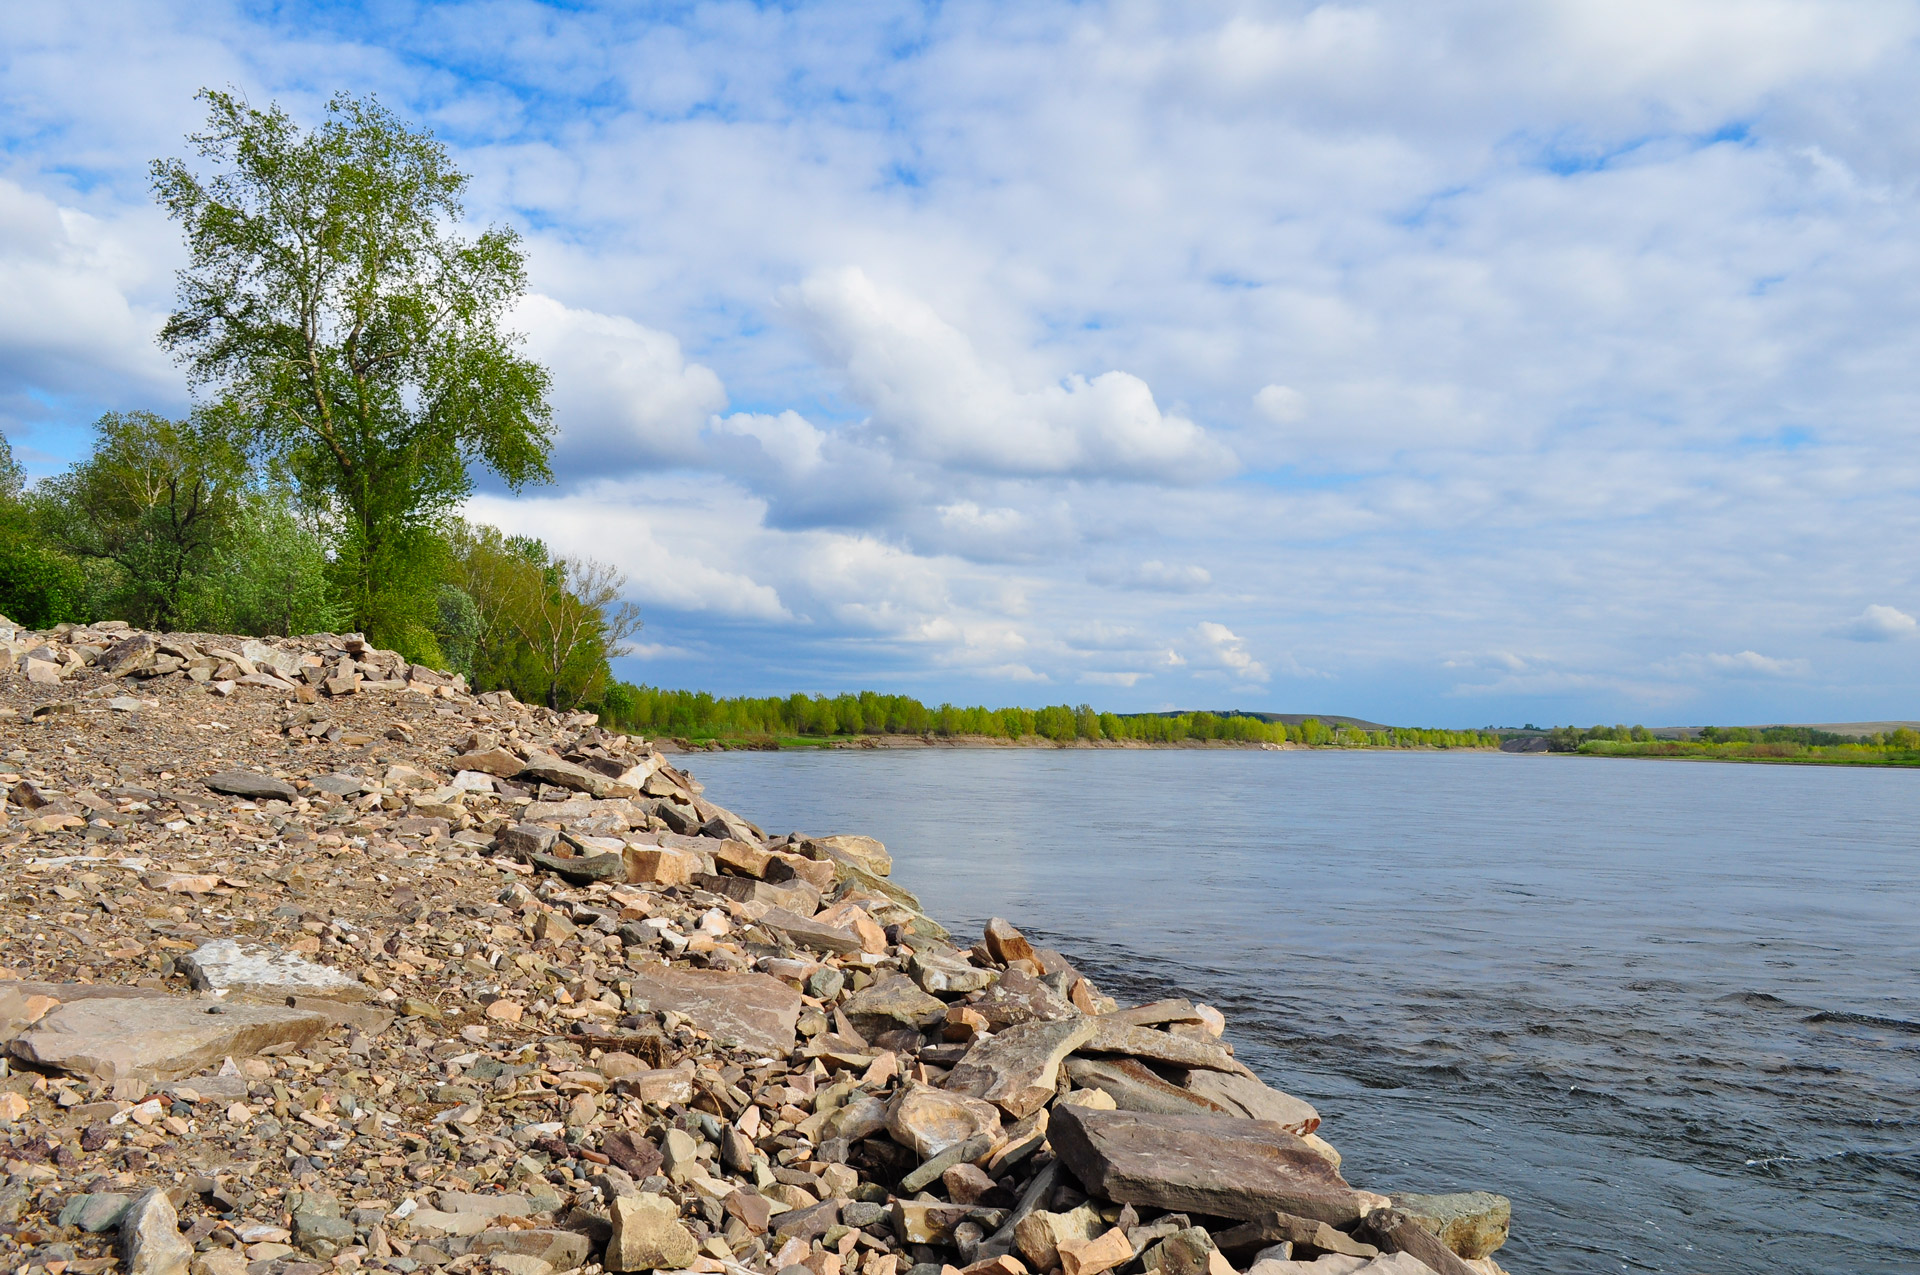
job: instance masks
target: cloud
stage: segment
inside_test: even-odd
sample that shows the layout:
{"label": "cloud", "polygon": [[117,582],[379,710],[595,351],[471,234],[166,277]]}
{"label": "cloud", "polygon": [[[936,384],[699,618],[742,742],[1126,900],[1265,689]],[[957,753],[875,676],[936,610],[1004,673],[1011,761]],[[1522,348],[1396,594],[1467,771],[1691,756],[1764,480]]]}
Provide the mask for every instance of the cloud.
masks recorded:
{"label": "cloud", "polygon": [[1236,464],[1231,452],[1189,419],[1162,412],[1143,379],[1117,370],[1089,377],[1075,372],[1054,384],[1022,389],[1008,370],[983,360],[970,340],[921,301],[903,292],[880,288],[858,267],[816,272],[784,295],[788,305],[808,326],[827,357],[843,370],[853,395],[873,411],[873,426],[908,454],[958,467],[1007,474],[1123,477],[1161,482],[1195,481],[1228,473]]}
{"label": "cloud", "polygon": [[144,210],[130,210],[107,220],[0,177],[0,422],[46,419],[52,396],[78,396],[87,407],[118,398],[171,411],[183,400],[184,380],[155,341],[166,312],[163,288],[173,251],[151,243],[152,219]]}
{"label": "cloud", "polygon": [[1201,566],[1189,564],[1168,564],[1155,558],[1135,565],[1124,567],[1103,566],[1089,571],[1088,578],[1097,583],[1125,588],[1181,593],[1194,593],[1206,589],[1212,582],[1212,574]]}
{"label": "cloud", "polygon": [[1130,688],[1151,675],[1141,671],[1090,671],[1080,674],[1076,680],[1084,684]]}
{"label": "cloud", "polygon": [[[528,351],[550,369],[553,387],[550,398],[559,435],[555,467],[572,475],[601,477],[657,461],[684,461],[695,457],[701,431],[728,399],[719,378],[710,368],[685,360],[679,341],[670,334],[642,326],[629,318],[570,307],[552,298],[534,293],[520,301],[512,320],[525,331]],[[731,430],[757,437],[750,423]]]}
{"label": "cloud", "polygon": [[1305,418],[1307,407],[1305,396],[1299,391],[1285,385],[1269,384],[1256,393],[1253,402],[1266,418],[1276,424],[1288,425],[1297,423]]}
{"label": "cloud", "polygon": [[1835,635],[1862,642],[1887,642],[1912,638],[1920,627],[1913,616],[1889,606],[1875,604],[1867,606],[1861,614],[1830,631]]}
{"label": "cloud", "polygon": [[1710,669],[1739,676],[1788,677],[1803,676],[1811,670],[1808,660],[1768,657],[1752,650],[1743,650],[1736,653],[1710,653],[1701,658],[1700,662]]}
{"label": "cloud", "polygon": [[1198,625],[1196,631],[1212,661],[1238,679],[1246,682],[1265,683],[1271,678],[1267,669],[1246,651],[1244,640],[1225,626],[1209,620]]}

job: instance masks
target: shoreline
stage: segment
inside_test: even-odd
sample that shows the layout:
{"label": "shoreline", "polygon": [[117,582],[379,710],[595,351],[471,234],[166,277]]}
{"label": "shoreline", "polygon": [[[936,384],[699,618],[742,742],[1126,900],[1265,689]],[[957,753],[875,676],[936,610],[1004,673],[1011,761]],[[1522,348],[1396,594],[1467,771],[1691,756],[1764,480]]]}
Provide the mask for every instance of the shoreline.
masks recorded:
{"label": "shoreline", "polygon": [[858,834],[774,836],[704,798],[701,784],[643,741],[436,674],[346,635],[267,641],[98,627],[43,634],[7,633],[4,875],[0,1027],[10,1057],[0,1075],[0,1258],[27,1275],[108,1275],[171,1275],[316,1275],[446,1268],[453,1275],[669,1270],[718,1275],[1131,1275],[1345,1275],[1348,1271],[1498,1275],[1511,1205],[1488,1192],[1385,1197],[1348,1183],[1310,1105],[1263,1083],[1235,1058],[1222,1014],[1180,998],[1122,1008],[1059,954],[996,919],[978,940],[953,938],[892,875],[886,847]]}

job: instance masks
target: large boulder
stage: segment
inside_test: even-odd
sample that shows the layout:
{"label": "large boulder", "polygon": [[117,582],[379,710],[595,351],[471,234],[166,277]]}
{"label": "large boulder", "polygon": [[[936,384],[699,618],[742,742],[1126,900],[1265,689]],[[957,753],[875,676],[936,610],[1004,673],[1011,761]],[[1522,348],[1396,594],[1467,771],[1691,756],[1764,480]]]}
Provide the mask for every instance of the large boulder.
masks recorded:
{"label": "large boulder", "polygon": [[1237,1117],[1095,1110],[1064,1103],[1053,1107],[1048,1137],[1060,1159],[1090,1193],[1117,1202],[1245,1220],[1274,1209],[1337,1226],[1352,1223],[1362,1215],[1363,1198],[1299,1138],[1274,1124]]}
{"label": "large boulder", "polygon": [[194,990],[232,993],[284,1002],[288,996],[361,997],[368,991],[358,980],[333,968],[309,961],[300,955],[261,945],[242,945],[231,939],[216,939],[176,958],[176,968],[185,974]]}
{"label": "large boulder", "polygon": [[774,977],[756,973],[737,974],[714,970],[662,969],[630,972],[633,999],[653,1010],[671,1010],[686,1015],[698,1028],[709,1033],[720,1044],[732,1044],[763,1055],[783,1056],[793,1048],[802,1001],[800,993]]}
{"label": "large boulder", "polygon": [[328,1030],[330,1023],[326,1015],[283,1007],[175,997],[151,999],[103,998],[62,1004],[9,1043],[11,1053],[31,1064],[109,1080],[128,1076],[171,1081],[215,1066],[228,1056],[247,1056],[274,1045],[304,1045]]}

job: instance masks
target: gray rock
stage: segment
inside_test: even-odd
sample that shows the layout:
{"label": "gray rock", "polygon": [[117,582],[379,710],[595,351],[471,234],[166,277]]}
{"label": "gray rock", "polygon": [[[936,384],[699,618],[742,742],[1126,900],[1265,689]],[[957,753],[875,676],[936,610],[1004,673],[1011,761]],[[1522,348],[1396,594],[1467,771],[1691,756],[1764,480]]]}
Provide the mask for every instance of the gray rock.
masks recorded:
{"label": "gray rock", "polygon": [[519,823],[502,828],[496,833],[493,845],[496,852],[523,860],[549,852],[559,838],[558,829],[531,823]]}
{"label": "gray rock", "polygon": [[1456,1254],[1468,1260],[1488,1257],[1507,1241],[1511,1223],[1511,1202],[1507,1197],[1483,1191],[1446,1194],[1395,1194],[1390,1196],[1392,1203],[1425,1230],[1436,1236]]}
{"label": "gray rock", "polygon": [[605,881],[625,882],[627,875],[625,856],[619,852],[567,858],[549,854],[536,853],[526,856],[526,860],[535,867],[552,873],[574,885],[584,885]]}
{"label": "gray rock", "polygon": [[284,780],[250,771],[230,770],[211,774],[204,782],[209,789],[219,793],[253,799],[270,799],[291,802],[299,795],[293,785]]}
{"label": "gray rock", "polygon": [[35,1065],[108,1079],[137,1076],[161,1080],[178,1079],[211,1067],[228,1056],[246,1056],[276,1044],[304,1045],[325,1032],[329,1025],[326,1016],[287,1008],[244,1003],[211,1002],[196,998],[165,997],[152,999],[106,998],[62,1004],[8,1044],[13,1055]]}
{"label": "gray rock", "polygon": [[318,1258],[329,1259],[354,1240],[355,1229],[352,1223],[340,1217],[313,1213],[294,1213],[292,1217],[293,1242],[301,1250]]}
{"label": "gray rock", "polygon": [[1177,1230],[1149,1248],[1141,1256],[1142,1266],[1149,1271],[1158,1270],[1164,1275],[1208,1275],[1211,1257],[1217,1249],[1206,1229],[1188,1226]]}
{"label": "gray rock", "polygon": [[841,1007],[857,1028],[870,1038],[879,1031],[895,1026],[906,1026],[922,1031],[944,1021],[947,1007],[945,1003],[923,991],[904,975],[894,975],[854,994]]}
{"label": "gray rock", "polygon": [[640,795],[632,786],[549,754],[536,754],[512,777],[523,782],[541,782],[602,798],[619,797],[631,798]]}
{"label": "gray rock", "polygon": [[114,1193],[94,1193],[74,1196],[64,1204],[58,1216],[58,1225],[76,1227],[90,1233],[103,1233],[116,1227],[133,1201],[133,1196]]}
{"label": "gray rock", "polygon": [[1177,1114],[1239,1114],[1190,1090],[1172,1084],[1135,1059],[1073,1057],[1065,1065],[1073,1084],[1084,1089],[1100,1089],[1111,1096],[1120,1110]]}
{"label": "gray rock", "polygon": [[973,966],[955,954],[930,951],[916,951],[910,959],[909,971],[915,982],[930,994],[960,995],[986,989],[998,979],[998,972]]}
{"label": "gray rock", "polygon": [[334,773],[315,777],[309,782],[312,789],[338,797],[351,797],[366,791],[365,781],[355,776]]}
{"label": "gray rock", "polygon": [[148,1190],[130,1204],[119,1224],[119,1246],[122,1266],[127,1275],[186,1275],[194,1253],[193,1247],[179,1232],[177,1214],[166,1192],[156,1187]]}
{"label": "gray rock", "polygon": [[153,665],[158,655],[156,643],[150,636],[142,633],[133,635],[117,643],[99,655],[95,661],[95,666],[112,675],[127,674]]}
{"label": "gray rock", "polygon": [[1028,1022],[978,1040],[944,1081],[946,1090],[992,1101],[1016,1119],[1038,1110],[1053,1097],[1058,1087],[1060,1065],[1068,1055],[1093,1034],[1094,1024],[1085,1018],[1046,1022]]}
{"label": "gray rock", "polygon": [[808,976],[805,986],[808,995],[824,1002],[829,1002],[838,997],[845,985],[845,977],[842,971],[832,966],[823,965]]}
{"label": "gray rock", "polygon": [[1475,1269],[1404,1211],[1394,1207],[1374,1209],[1364,1217],[1353,1232],[1357,1238],[1375,1245],[1385,1253],[1413,1258],[1438,1275],[1477,1275]]}
{"label": "gray rock", "polygon": [[1056,1021],[1081,1017],[1081,1011],[1038,979],[1018,969],[1009,969],[970,1006],[986,1018],[990,1030],[997,1031],[1019,1023],[1033,1021]]}
{"label": "gray rock", "polygon": [[790,937],[797,945],[838,954],[851,954],[862,950],[861,939],[850,929],[822,924],[796,914],[782,907],[772,907],[761,917],[759,924],[781,931]]}
{"label": "gray rock", "polygon": [[284,1001],[288,995],[333,997],[366,995],[366,986],[338,970],[314,963],[295,953],[260,945],[241,945],[230,938],[206,942],[192,952],[176,958],[176,968],[187,975],[190,985],[198,991],[223,991]]}
{"label": "gray rock", "polygon": [[1059,1158],[1090,1193],[1118,1202],[1246,1220],[1273,1209],[1339,1227],[1361,1217],[1361,1199],[1330,1165],[1294,1135],[1270,1123],[1229,1116],[1184,1115],[1094,1110],[1063,1103],[1053,1107],[1048,1137]]}
{"label": "gray rock", "polygon": [[652,1010],[672,1010],[685,1015],[719,1042],[734,1042],[748,1050],[781,1057],[793,1048],[801,1003],[800,992],[765,974],[730,974],[724,971],[663,968],[629,972],[632,988],[630,1001],[640,1001]]}
{"label": "gray rock", "polygon": [[820,894],[812,885],[803,880],[793,880],[782,883],[773,883],[746,877],[695,873],[691,883],[701,888],[741,902],[763,903],[804,917],[818,910]]}
{"label": "gray rock", "polygon": [[1124,1026],[1095,1018],[1096,1031],[1078,1052],[1093,1054],[1118,1054],[1188,1068],[1201,1068],[1245,1074],[1251,1074],[1220,1044],[1141,1027]]}

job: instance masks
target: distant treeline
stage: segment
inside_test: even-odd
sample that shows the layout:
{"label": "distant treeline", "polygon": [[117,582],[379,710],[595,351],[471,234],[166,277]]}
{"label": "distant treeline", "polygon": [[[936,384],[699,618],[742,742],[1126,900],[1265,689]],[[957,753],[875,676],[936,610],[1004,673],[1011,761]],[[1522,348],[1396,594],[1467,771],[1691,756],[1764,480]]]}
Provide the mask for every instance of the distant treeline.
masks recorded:
{"label": "distant treeline", "polygon": [[867,692],[834,696],[732,697],[619,683],[608,688],[598,705],[607,724],[645,734],[699,741],[776,742],[871,736],[981,737],[1013,741],[1042,740],[1063,744],[1076,741],[1294,743],[1321,746],[1370,747],[1495,748],[1500,741],[1492,733],[1407,729],[1366,732],[1346,724],[1328,724],[1312,718],[1293,726],[1245,715],[1211,713],[1122,715],[1096,711],[1089,705],[1057,705],[1042,708],[926,705],[911,697]]}
{"label": "distant treeline", "polygon": [[1910,728],[1853,736],[1795,726],[1751,727],[1704,727],[1691,739],[1660,739],[1643,726],[1623,726],[1587,728],[1561,727],[1547,733],[1550,750],[1594,755],[1858,764],[1920,764],[1920,733]]}

